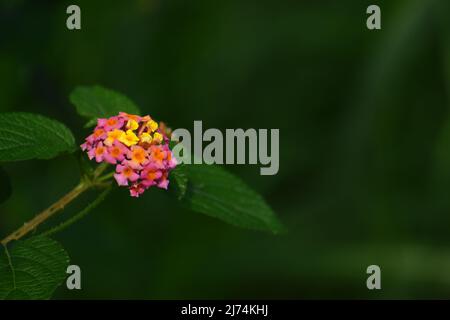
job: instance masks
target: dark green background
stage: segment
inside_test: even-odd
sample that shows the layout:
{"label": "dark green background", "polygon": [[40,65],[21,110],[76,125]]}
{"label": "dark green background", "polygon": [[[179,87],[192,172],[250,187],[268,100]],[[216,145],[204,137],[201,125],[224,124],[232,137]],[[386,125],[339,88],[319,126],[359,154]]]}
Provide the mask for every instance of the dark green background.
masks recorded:
{"label": "dark green background", "polygon": [[[226,166],[264,195],[289,230],[289,234],[278,236],[235,228],[212,218],[183,210],[163,190],[151,190],[139,199],[130,198],[126,189],[118,189],[88,217],[57,236],[82,271],[82,291],[69,291],[63,286],[57,290],[56,298],[450,298],[450,8],[447,0],[359,1],[180,1],[23,1],[2,0],[0,4],[0,111],[28,111],[43,114],[66,123],[75,133],[79,144],[88,133],[67,97],[76,85],[99,84],[126,93],[148,114],[173,126],[191,128],[194,120],[203,120],[204,128],[280,128],[281,137],[279,175],[259,176],[259,166]],[[77,161],[68,155],[49,161],[25,161],[3,166],[12,179],[13,196],[0,207],[0,236],[4,236],[73,187],[79,180]],[[382,7],[382,31],[370,31],[365,27],[367,5],[376,3]],[[66,7],[75,2],[82,9],[82,31],[66,30]],[[382,269],[382,291],[366,290],[366,268],[375,263]],[[59,218],[69,217],[94,197],[91,192],[69,207]]]}

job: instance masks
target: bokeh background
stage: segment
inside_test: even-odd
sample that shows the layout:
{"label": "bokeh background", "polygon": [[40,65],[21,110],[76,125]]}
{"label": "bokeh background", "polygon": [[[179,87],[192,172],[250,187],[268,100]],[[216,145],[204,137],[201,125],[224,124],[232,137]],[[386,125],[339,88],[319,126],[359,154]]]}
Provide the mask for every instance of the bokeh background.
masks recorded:
{"label": "bokeh background", "polygon": [[[82,271],[82,291],[69,291],[61,286],[54,295],[58,299],[243,298],[450,298],[450,4],[447,0],[349,1],[273,1],[211,0],[50,1],[0,0],[0,111],[30,111],[63,121],[74,131],[79,143],[88,132],[67,97],[76,85],[99,84],[125,93],[146,112],[174,127],[191,128],[194,120],[202,120],[205,128],[280,128],[280,172],[274,176],[259,176],[259,166],[226,166],[263,195],[290,231],[280,236],[236,228],[209,217],[184,210],[163,191],[153,190],[137,200],[129,197],[127,190],[118,189],[88,217],[56,236]],[[76,185],[80,174],[75,157],[62,156],[52,160],[11,163],[3,166],[12,181],[13,196],[0,206],[0,236],[6,235]],[[369,31],[366,27],[366,7],[372,3],[382,6],[382,31]],[[82,31],[66,30],[66,6],[75,3],[82,8]],[[382,267],[382,291],[369,291],[366,287],[366,268],[373,263]],[[74,214],[96,195],[90,192],[77,201],[52,223]]]}

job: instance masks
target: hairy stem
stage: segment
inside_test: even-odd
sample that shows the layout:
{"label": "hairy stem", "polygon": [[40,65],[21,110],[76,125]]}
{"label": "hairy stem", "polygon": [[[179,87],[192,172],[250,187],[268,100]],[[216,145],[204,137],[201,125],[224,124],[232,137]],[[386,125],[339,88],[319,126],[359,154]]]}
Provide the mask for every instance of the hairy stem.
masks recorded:
{"label": "hairy stem", "polygon": [[104,180],[108,180],[114,176],[115,172],[111,172],[109,173],[104,175],[100,177],[98,177],[96,181],[101,182],[106,181]]}
{"label": "hairy stem", "polygon": [[108,167],[108,163],[101,163],[97,168],[94,173],[93,178],[96,180]]}
{"label": "hairy stem", "polygon": [[5,246],[8,243],[13,240],[17,240],[21,238],[38,227],[42,223],[59,211],[61,210],[68,204],[89,188],[91,185],[83,181],[81,181],[77,186],[49,207],[37,215],[31,220],[27,222],[21,227],[9,235],[1,241],[1,244]]}
{"label": "hairy stem", "polygon": [[73,189],[49,207],[37,215],[31,220],[27,222],[21,227],[9,235],[0,242],[5,247],[10,241],[19,239],[26,235],[37,228],[41,224],[58,212],[84,192],[93,187],[108,188],[103,192],[102,192],[96,200],[85,208],[85,209],[70,219],[55,228],[55,231],[50,230],[46,233],[52,233],[64,228],[73,223],[82,217],[101,202],[107,194],[111,188],[110,184],[107,180],[113,177],[114,172],[100,176],[109,166],[105,163],[101,163],[90,177],[87,175],[83,177],[78,185]]}
{"label": "hairy stem", "polygon": [[109,186],[91,203],[86,207],[78,213],[73,216],[67,220],[63,222],[49,230],[41,234],[44,236],[49,236],[53,234],[61,231],[65,229],[88,214],[89,212],[100,204],[111,190],[111,187]]}

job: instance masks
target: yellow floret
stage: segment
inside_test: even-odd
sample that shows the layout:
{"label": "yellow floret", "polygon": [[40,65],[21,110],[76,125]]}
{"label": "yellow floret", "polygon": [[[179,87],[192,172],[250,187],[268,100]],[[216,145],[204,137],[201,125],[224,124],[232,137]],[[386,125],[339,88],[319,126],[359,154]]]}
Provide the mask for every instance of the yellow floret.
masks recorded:
{"label": "yellow floret", "polygon": [[140,141],[144,143],[150,143],[152,142],[152,138],[150,134],[148,133],[142,133],[140,136]]}
{"label": "yellow floret", "polygon": [[115,130],[108,132],[107,135],[108,135],[104,142],[105,145],[110,146],[113,144],[116,139],[120,141],[120,138],[125,135],[125,132],[121,130],[115,129]]}
{"label": "yellow floret", "polygon": [[127,146],[131,146],[134,145],[138,143],[139,139],[136,135],[132,130],[127,130],[126,134],[122,135],[118,140]]}
{"label": "yellow floret", "polygon": [[127,129],[134,130],[136,130],[139,126],[138,122],[132,119],[128,120],[128,121],[126,125]]}
{"label": "yellow floret", "polygon": [[150,132],[154,132],[158,127],[158,123],[153,120],[149,120],[151,121],[148,121],[146,125],[147,125],[147,127],[152,131]]}
{"label": "yellow floret", "polygon": [[160,133],[156,132],[155,132],[153,136],[153,141],[157,142],[158,143],[162,142],[163,138],[163,137]]}

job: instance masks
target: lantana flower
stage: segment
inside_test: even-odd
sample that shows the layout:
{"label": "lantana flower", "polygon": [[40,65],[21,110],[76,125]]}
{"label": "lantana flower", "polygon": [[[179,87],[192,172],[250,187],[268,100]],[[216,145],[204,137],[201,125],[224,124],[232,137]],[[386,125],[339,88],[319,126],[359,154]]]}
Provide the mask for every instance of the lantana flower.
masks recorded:
{"label": "lantana flower", "polygon": [[169,182],[168,178],[170,171],[176,167],[177,162],[172,152],[169,148],[169,131],[163,123],[159,124],[149,116],[142,117],[121,112],[118,116],[114,116],[107,119],[98,119],[97,124],[92,134],[87,137],[81,146],[82,150],[87,152],[89,159],[99,162],[109,163],[115,166],[114,178],[119,186],[128,186],[131,196],[138,197],[146,190],[153,186],[167,190]]}

